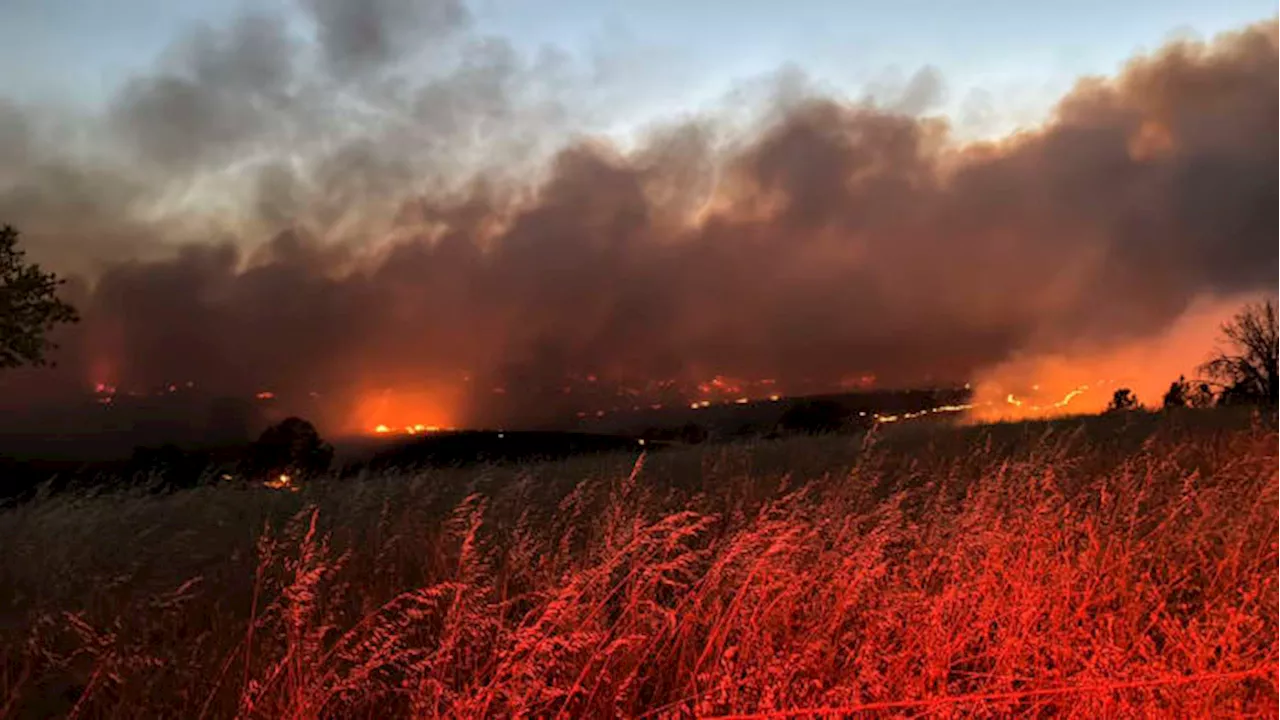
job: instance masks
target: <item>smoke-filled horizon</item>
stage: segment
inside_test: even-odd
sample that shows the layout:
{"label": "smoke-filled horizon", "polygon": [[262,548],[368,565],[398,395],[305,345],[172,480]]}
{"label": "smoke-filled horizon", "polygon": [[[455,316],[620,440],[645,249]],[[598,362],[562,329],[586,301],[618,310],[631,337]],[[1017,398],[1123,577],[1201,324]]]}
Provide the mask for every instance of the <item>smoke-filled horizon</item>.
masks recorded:
{"label": "smoke-filled horizon", "polygon": [[[894,91],[863,98],[836,97],[789,71],[729,94],[721,109],[669,120],[626,148],[591,130],[597,118],[582,72],[554,52],[526,60],[501,41],[472,35],[457,0],[424,3],[307,0],[317,37],[302,40],[278,17],[248,14],[227,28],[201,30],[175,44],[155,71],[127,82],[104,115],[87,118],[0,102],[0,221],[19,227],[31,257],[71,277],[66,292],[85,319],[60,333],[59,368],[8,373],[0,405],[19,410],[58,403],[99,383],[123,389],[191,382],[215,395],[313,399],[322,425],[336,431],[366,430],[371,422],[464,424],[540,418],[577,409],[565,379],[591,377],[642,391],[666,383],[691,387],[715,376],[773,380],[778,387],[836,387],[850,378],[874,377],[879,387],[968,382],[1023,358],[1099,352],[1159,337],[1206,299],[1274,293],[1277,282],[1277,23],[1273,19],[1206,42],[1180,41],[1134,59],[1115,77],[1081,79],[1042,126],[988,143],[959,143],[943,119],[927,115],[946,73],[926,67]],[[406,60],[426,57],[435,74],[405,75]]]}

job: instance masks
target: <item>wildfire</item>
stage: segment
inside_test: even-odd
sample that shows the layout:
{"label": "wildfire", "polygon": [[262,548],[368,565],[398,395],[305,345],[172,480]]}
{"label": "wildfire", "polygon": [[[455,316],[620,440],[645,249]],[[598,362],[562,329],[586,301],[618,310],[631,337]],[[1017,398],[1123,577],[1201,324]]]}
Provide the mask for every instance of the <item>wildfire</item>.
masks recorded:
{"label": "wildfire", "polygon": [[[962,412],[967,411],[975,407],[975,404],[956,404],[952,405],[944,405],[926,409],[920,411],[885,415],[877,414],[873,414],[873,420],[879,423],[889,423],[918,418],[933,414]],[[865,412],[859,414],[865,416]]]}
{"label": "wildfire", "polygon": [[[1054,416],[1077,410],[1090,412],[1096,410],[1097,401],[1093,400],[1093,394],[1088,395],[1089,403],[1081,399],[1092,391],[1116,385],[1115,381],[1099,380],[1093,383],[1077,385],[1066,392],[1058,399],[1028,397],[998,390],[1003,396],[993,393],[983,400],[981,395],[974,401],[969,420],[977,422]],[[1029,386],[1033,392],[1040,390],[1040,384]]]}
{"label": "wildfire", "polygon": [[451,414],[446,410],[452,397],[448,388],[441,387],[432,389],[398,390],[387,389],[366,393],[358,398],[349,430],[362,434],[387,435],[395,434],[414,435],[434,433],[452,429]]}
{"label": "wildfire", "polygon": [[[1051,403],[1042,405],[1038,404],[1027,405],[1024,401],[1018,399],[1011,393],[1006,396],[1006,403],[1026,410],[1034,413],[1045,412],[1066,407],[1074,399],[1088,390],[1091,386],[1084,384],[1073,389],[1069,392],[1061,399]],[[1034,385],[1032,390],[1039,390],[1039,385]]]}
{"label": "wildfire", "polygon": [[374,433],[384,437],[385,434],[400,433],[407,434],[407,436],[420,436],[420,434],[426,434],[443,432],[449,428],[443,428],[438,425],[426,425],[418,423],[411,425],[406,425],[402,428],[390,428],[389,425],[379,425],[374,429]]}
{"label": "wildfire", "polygon": [[877,379],[874,374],[864,373],[865,374],[846,376],[840,379],[839,386],[842,390],[867,389],[874,387]]}
{"label": "wildfire", "polygon": [[714,392],[716,391],[733,394],[740,392],[741,388],[741,383],[720,376],[716,376],[708,383],[699,384],[699,390],[705,393]]}
{"label": "wildfire", "polygon": [[433,425],[428,425],[419,423],[393,428],[385,424],[380,424],[374,427],[373,433],[377,434],[382,434],[401,433],[411,435],[436,433],[451,429]]}
{"label": "wildfire", "polygon": [[96,396],[96,402],[105,405],[110,405],[114,400],[117,390],[115,386],[111,384],[102,382],[97,382],[94,387],[94,392]]}
{"label": "wildfire", "polygon": [[[873,420],[878,423],[890,423],[913,419],[936,414],[969,412],[977,411],[971,419],[991,418],[991,413],[981,411],[997,411],[1002,406],[1008,408],[1017,408],[1019,416],[1027,417],[1039,415],[1050,415],[1065,408],[1074,400],[1089,390],[1091,386],[1086,384],[1074,388],[1059,400],[1045,404],[1035,404],[1019,398],[1012,393],[1006,393],[1002,403],[998,401],[975,402],[971,403],[943,405],[919,411],[896,414],[872,414]],[[1031,386],[1033,390],[1040,390],[1039,384]]]}
{"label": "wildfire", "polygon": [[1061,401],[1055,403],[1055,407],[1064,407],[1074,399],[1088,389],[1088,385],[1082,385],[1068,393]]}
{"label": "wildfire", "polygon": [[271,489],[286,490],[290,492],[298,492],[300,488],[289,474],[282,473],[276,477],[264,482],[263,486]]}

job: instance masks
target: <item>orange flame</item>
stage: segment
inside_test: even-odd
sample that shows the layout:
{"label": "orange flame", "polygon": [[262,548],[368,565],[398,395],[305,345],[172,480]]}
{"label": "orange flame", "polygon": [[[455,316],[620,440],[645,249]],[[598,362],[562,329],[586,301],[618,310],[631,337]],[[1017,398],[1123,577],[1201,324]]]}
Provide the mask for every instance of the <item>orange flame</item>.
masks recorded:
{"label": "orange flame", "polygon": [[451,416],[449,409],[450,391],[443,388],[430,389],[381,389],[360,395],[348,422],[348,431],[359,434],[373,434],[377,435],[398,434],[414,435],[438,432],[452,427]]}
{"label": "orange flame", "polygon": [[1207,360],[1219,340],[1220,325],[1245,303],[1259,298],[1252,296],[1220,297],[1205,296],[1198,299],[1161,333],[1104,346],[1080,346],[1059,352],[1016,358],[991,369],[975,380],[975,408],[969,419],[979,422],[1099,412],[1105,409],[1117,388],[1132,390],[1140,402],[1150,406],[1159,404],[1170,383],[1180,377],[1195,378],[1198,365]]}
{"label": "orange flame", "polygon": [[271,489],[286,490],[290,492],[299,492],[299,487],[294,482],[292,477],[287,474],[281,474],[276,477],[264,482],[263,486]]}

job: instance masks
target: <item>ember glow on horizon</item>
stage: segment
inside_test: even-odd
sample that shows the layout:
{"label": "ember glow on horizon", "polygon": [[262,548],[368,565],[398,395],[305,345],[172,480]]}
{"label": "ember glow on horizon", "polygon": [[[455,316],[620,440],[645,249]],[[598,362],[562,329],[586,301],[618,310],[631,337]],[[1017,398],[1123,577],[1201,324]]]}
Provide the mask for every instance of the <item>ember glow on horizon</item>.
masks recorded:
{"label": "ember glow on horizon", "polygon": [[65,292],[85,322],[58,330],[59,367],[0,377],[0,410],[72,407],[86,396],[113,413],[126,397],[243,398],[259,413],[302,413],[330,434],[417,434],[445,428],[536,425],[665,407],[701,409],[825,393],[973,385],[973,414],[1089,412],[1106,404],[1099,377],[1127,383],[1144,399],[1203,360],[1218,325],[1244,301],[1275,292],[1276,276],[1277,26],[1271,4],[1162,2],[1033,7],[1015,3],[792,3],[781,14],[773,5],[648,3],[625,9],[570,3],[282,1],[250,8],[135,0],[98,7],[75,0],[18,1],[0,9],[0,62],[36,70],[0,77],[0,221],[20,227],[31,258],[71,278]]}

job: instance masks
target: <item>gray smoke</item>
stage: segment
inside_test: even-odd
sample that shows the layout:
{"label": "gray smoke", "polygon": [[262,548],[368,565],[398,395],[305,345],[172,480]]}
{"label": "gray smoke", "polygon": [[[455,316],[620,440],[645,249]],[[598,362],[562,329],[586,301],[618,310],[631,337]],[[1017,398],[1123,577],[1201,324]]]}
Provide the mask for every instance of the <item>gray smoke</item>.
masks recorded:
{"label": "gray smoke", "polygon": [[[671,122],[628,152],[580,131],[596,120],[569,63],[552,53],[530,63],[499,40],[470,36],[465,8],[452,2],[311,0],[316,39],[294,39],[279,19],[252,15],[223,30],[201,30],[178,44],[156,73],[131,81],[88,135],[113,141],[99,157],[72,155],[31,127],[32,110],[0,103],[0,216],[21,228],[38,259],[83,276],[75,288],[86,322],[66,333],[60,371],[2,377],[29,396],[106,374],[122,388],[192,380],[216,393],[335,398],[320,420],[341,428],[355,399],[372,388],[434,384],[460,387],[451,414],[458,423],[573,410],[564,378],[591,374],[635,388],[663,378],[692,383],[716,374],[832,386],[848,375],[874,374],[884,386],[963,381],[1013,355],[1087,339],[1102,343],[1159,333],[1198,296],[1274,288],[1277,282],[1277,25],[1271,20],[1205,44],[1181,41],[1134,60],[1118,77],[1081,79],[1042,127],[992,143],[958,145],[941,119],[922,116],[944,91],[937,71],[921,71],[899,93],[853,102],[782,81],[752,121],[710,115]],[[420,80],[396,68],[451,43],[457,51]],[[490,392],[492,386],[529,388],[524,401]]]}

